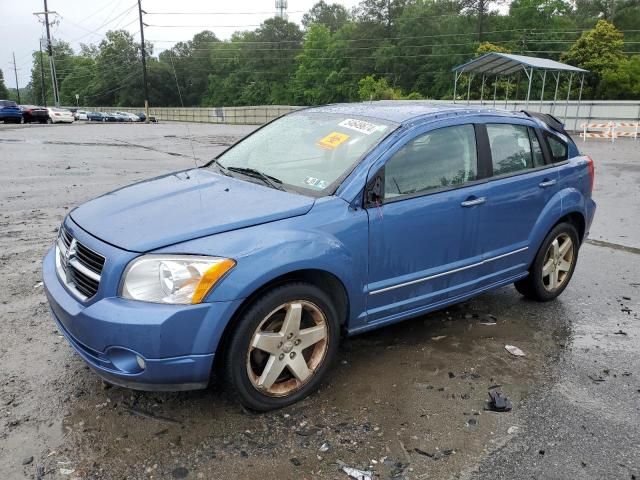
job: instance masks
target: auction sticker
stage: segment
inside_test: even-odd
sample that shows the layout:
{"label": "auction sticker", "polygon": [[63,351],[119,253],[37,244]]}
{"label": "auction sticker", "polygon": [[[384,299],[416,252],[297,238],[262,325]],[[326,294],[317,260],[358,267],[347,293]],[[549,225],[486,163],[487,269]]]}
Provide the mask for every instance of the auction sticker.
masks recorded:
{"label": "auction sticker", "polygon": [[321,139],[317,143],[317,145],[325,149],[334,149],[343,143],[350,138],[350,136],[342,133],[336,132],[332,132]]}
{"label": "auction sticker", "polygon": [[341,122],[338,125],[345,128],[357,131],[364,134],[369,135],[375,132],[380,130],[384,130],[385,126],[383,125],[377,125],[366,121],[354,119],[346,119]]}

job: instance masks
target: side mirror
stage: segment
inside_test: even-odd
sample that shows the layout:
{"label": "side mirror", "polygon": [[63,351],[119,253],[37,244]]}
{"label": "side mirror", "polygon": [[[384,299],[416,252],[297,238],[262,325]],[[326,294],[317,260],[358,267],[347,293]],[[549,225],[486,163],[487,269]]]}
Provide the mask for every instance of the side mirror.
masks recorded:
{"label": "side mirror", "polygon": [[382,202],[384,195],[384,170],[379,171],[374,178],[372,178],[365,189],[365,207],[375,206],[379,206]]}

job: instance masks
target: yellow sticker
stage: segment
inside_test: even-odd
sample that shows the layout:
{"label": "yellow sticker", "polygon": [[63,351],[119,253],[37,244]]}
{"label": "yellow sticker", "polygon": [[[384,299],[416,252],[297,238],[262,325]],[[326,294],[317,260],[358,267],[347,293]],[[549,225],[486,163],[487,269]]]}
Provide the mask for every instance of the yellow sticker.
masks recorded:
{"label": "yellow sticker", "polygon": [[330,149],[334,149],[344,142],[350,138],[349,135],[337,132],[333,132],[318,141],[316,145],[320,146],[321,148]]}

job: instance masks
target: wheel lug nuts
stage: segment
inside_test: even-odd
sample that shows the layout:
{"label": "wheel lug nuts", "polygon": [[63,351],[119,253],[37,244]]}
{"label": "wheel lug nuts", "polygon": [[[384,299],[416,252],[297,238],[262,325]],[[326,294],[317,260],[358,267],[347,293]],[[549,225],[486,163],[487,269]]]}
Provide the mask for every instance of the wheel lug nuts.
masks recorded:
{"label": "wheel lug nuts", "polygon": [[282,349],[283,344],[281,341],[278,345],[279,350],[281,347]]}
{"label": "wheel lug nuts", "polygon": [[287,337],[287,339],[291,339],[293,337],[293,333],[289,333]]}
{"label": "wheel lug nuts", "polygon": [[284,354],[280,354],[279,356],[279,360],[283,360],[284,356],[285,356]]}
{"label": "wheel lug nuts", "polygon": [[300,339],[296,339],[294,343],[295,346],[297,346],[301,343]]}
{"label": "wheel lug nuts", "polygon": [[292,359],[295,358],[296,354],[295,352],[291,352],[290,354],[290,358]]}

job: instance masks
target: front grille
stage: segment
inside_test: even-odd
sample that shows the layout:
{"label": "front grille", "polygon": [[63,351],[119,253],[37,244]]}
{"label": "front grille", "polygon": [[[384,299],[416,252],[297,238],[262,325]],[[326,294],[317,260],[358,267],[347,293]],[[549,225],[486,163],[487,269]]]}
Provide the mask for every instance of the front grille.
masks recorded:
{"label": "front grille", "polygon": [[104,266],[105,258],[101,255],[77,241],[64,227],[61,227],[56,247],[56,264],[59,276],[62,281],[74,295],[84,301],[94,296],[98,289],[101,277],[101,273]]}

